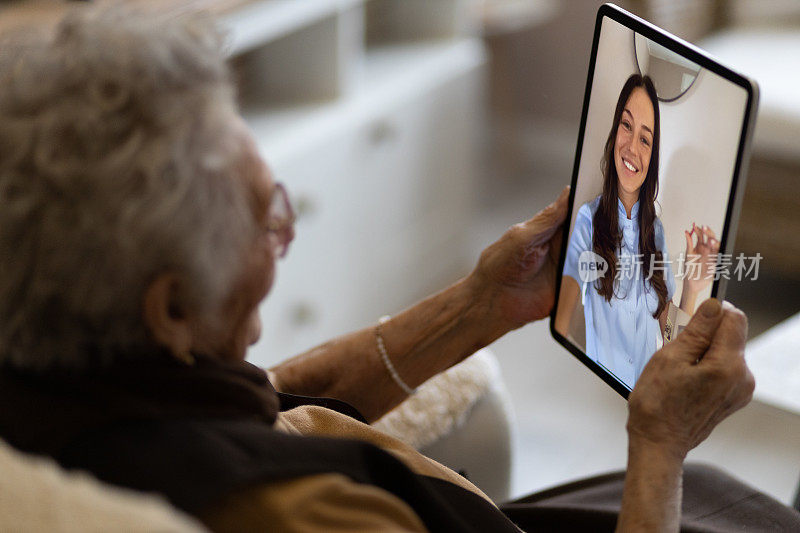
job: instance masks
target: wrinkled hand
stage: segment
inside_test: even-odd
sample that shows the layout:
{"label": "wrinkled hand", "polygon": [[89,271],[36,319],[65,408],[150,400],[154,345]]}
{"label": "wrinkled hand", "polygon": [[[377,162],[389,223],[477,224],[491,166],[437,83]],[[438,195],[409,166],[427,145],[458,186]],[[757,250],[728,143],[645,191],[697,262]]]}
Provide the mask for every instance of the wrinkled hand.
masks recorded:
{"label": "wrinkled hand", "polygon": [[693,223],[690,231],[685,231],[686,245],[686,276],[684,282],[684,290],[688,290],[696,295],[711,283],[714,277],[714,271],[717,260],[720,244],[711,228],[707,226],[698,226]]}
{"label": "wrinkled hand", "polygon": [[747,319],[743,313],[729,304],[720,305],[716,299],[710,299],[702,304],[686,328],[676,339],[654,354],[644,370],[629,398],[628,432],[631,444],[643,443],[647,446],[656,446],[683,460],[688,452],[705,439],[719,422],[748,403],[752,397],[755,381],[744,360],[744,350],[747,333]]}
{"label": "wrinkled hand", "polygon": [[548,316],[554,303],[556,271],[561,242],[561,228],[566,217],[569,187],[566,187],[555,201],[526,222],[514,225],[497,241],[484,250],[475,269],[470,277],[479,288],[478,292],[495,320],[503,324],[509,330]]}

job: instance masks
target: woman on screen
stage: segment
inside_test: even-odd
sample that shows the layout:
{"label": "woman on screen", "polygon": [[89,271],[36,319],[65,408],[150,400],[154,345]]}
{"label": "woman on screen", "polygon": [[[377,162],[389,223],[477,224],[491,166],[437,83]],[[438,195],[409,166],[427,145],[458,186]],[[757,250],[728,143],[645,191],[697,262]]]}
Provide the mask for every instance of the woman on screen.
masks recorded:
{"label": "woman on screen", "polygon": [[[668,306],[674,296],[675,282],[666,247],[663,227],[655,209],[658,184],[660,121],[656,91],[650,77],[634,74],[628,78],[619,96],[602,161],[603,185],[602,194],[579,208],[567,251],[556,329],[565,334],[579,298],[583,305],[586,328],[586,353],[631,388],[663,338]],[[689,315],[693,313],[697,296],[711,281],[707,277],[710,254],[718,252],[719,244],[710,228],[693,225],[690,231],[685,231],[688,257],[698,255],[704,271],[684,279],[680,308]]]}

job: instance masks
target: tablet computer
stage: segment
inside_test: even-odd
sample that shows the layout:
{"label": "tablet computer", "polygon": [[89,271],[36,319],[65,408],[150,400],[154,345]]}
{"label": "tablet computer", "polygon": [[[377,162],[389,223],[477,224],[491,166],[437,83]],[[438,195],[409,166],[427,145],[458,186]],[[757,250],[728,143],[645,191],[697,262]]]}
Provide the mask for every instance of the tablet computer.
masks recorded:
{"label": "tablet computer", "polygon": [[653,353],[678,335],[700,303],[709,297],[723,298],[727,280],[756,275],[761,256],[733,255],[733,244],[742,197],[758,97],[757,83],[727,67],[694,46],[613,5],[605,4],[598,10],[582,112],[569,203],[558,267],[556,301],[551,317],[551,332],[555,339],[626,399]]}

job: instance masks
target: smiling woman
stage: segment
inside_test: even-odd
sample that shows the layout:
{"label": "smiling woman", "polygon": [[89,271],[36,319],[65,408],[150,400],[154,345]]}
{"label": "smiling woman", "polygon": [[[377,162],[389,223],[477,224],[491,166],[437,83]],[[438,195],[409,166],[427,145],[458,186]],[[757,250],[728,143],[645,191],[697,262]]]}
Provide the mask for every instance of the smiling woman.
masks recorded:
{"label": "smiling woman", "polygon": [[[606,141],[602,160],[603,188],[599,196],[580,207],[570,241],[563,273],[562,302],[556,324],[558,331],[567,331],[579,297],[583,306],[586,329],[586,353],[632,389],[650,357],[663,341],[667,312],[675,291],[675,281],[666,246],[663,226],[656,213],[655,201],[659,184],[660,118],[656,87],[648,76],[633,74],[625,81],[616,104],[612,126]],[[687,256],[701,251],[714,252],[718,242],[710,231],[694,226],[686,232]],[[702,279],[685,279],[680,308],[689,315],[693,313],[697,295],[711,281],[703,275]],[[579,271],[580,256],[588,250],[596,254],[608,268],[603,275],[589,279]],[[695,233],[699,244],[693,245]]]}
{"label": "smiling woman", "polygon": [[[657,307],[651,313],[656,319],[665,306],[668,295],[664,280],[664,272],[651,269],[653,263],[662,261],[666,253],[663,242],[663,229],[655,214],[655,199],[658,187],[660,132],[660,119],[655,88],[649,77],[632,74],[624,85],[617,103],[613,122],[616,127],[611,129],[606,143],[602,168],[604,177],[603,192],[599,198],[598,208],[593,211],[593,250],[610,265],[610,275],[600,279],[598,294],[609,303],[614,293],[613,283],[617,276],[615,254],[622,244],[619,231],[615,231],[619,215],[625,214],[621,229],[633,227],[634,207],[639,214],[639,235],[630,235],[637,241],[645,276],[656,293],[658,300]],[[659,230],[660,242],[658,248],[654,241],[656,226]],[[618,204],[622,204],[624,212],[618,209]]]}

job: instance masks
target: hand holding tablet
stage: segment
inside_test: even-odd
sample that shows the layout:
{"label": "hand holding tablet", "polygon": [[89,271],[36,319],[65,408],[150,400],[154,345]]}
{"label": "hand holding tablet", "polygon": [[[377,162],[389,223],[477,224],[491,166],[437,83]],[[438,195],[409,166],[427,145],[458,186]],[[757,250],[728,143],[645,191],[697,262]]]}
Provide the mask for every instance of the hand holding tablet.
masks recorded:
{"label": "hand holding tablet", "polygon": [[630,413],[628,431],[632,440],[641,439],[654,441],[682,459],[692,449],[705,439],[719,422],[749,402],[754,388],[754,378],[745,364],[744,350],[747,333],[747,320],[743,313],[728,304],[721,305],[716,299],[709,299],[702,305],[686,327],[685,333],[656,353],[642,374],[639,387],[630,395]]}
{"label": "hand holding tablet", "polygon": [[723,297],[727,279],[753,270],[744,257],[731,257],[757,101],[757,85],[684,42],[614,6],[605,4],[598,12],[563,240],[558,266],[557,297],[550,324],[553,337],[626,398],[654,353],[682,331],[700,303],[711,296]]}

